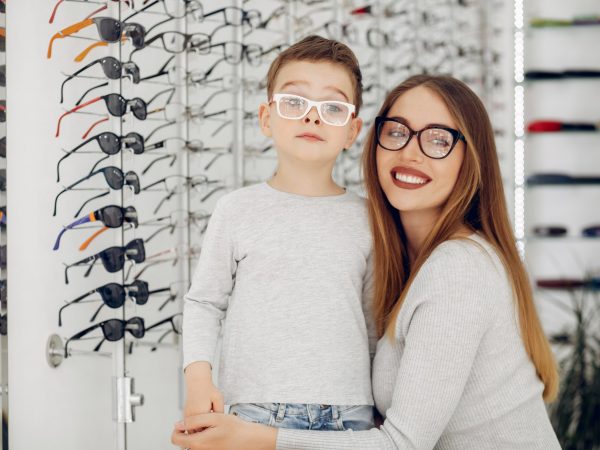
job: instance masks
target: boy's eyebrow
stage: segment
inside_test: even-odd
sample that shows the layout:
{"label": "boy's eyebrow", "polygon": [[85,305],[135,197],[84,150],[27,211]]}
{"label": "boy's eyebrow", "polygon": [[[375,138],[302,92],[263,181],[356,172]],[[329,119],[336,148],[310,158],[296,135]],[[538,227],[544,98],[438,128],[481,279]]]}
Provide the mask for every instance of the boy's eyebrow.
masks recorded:
{"label": "boy's eyebrow", "polygon": [[[336,92],[340,94],[344,97],[347,102],[351,102],[350,101],[347,95],[340,89],[334,86],[326,86],[325,89],[331,90]],[[288,86],[293,85],[297,85],[299,84],[306,85],[310,84],[308,82],[300,80],[296,80],[294,81],[289,81],[284,84],[280,89],[283,89]]]}

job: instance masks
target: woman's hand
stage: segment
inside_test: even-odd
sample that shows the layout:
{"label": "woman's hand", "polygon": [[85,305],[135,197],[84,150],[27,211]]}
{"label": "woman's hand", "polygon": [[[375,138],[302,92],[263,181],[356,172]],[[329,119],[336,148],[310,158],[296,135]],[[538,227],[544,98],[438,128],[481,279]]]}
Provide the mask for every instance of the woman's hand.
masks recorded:
{"label": "woman's hand", "polygon": [[[185,424],[181,422],[177,423],[171,437],[171,442],[182,449],[199,450],[241,450],[245,449],[254,450],[276,450],[277,429],[262,425],[246,422],[235,416],[218,413],[208,413],[187,417]],[[186,425],[188,430],[191,434],[186,434]],[[190,430],[203,430],[196,432]]]}

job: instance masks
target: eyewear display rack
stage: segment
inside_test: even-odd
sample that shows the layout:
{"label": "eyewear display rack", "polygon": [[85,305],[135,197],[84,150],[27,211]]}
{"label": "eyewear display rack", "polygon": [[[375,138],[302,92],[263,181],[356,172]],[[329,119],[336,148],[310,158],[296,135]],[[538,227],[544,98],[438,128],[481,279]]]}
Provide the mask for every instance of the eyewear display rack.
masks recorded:
{"label": "eyewear display rack", "polygon": [[0,0],[0,130],[0,400],[2,415],[2,427],[0,434],[3,450],[7,450],[8,442],[8,360],[7,353],[8,349],[7,336],[7,246],[6,176],[7,174],[6,153],[6,63],[6,6],[4,1]]}
{"label": "eyewear display rack", "polygon": [[[559,397],[550,410],[554,427],[564,448],[591,448],[598,443],[598,433],[585,425],[594,406],[587,401],[594,397],[585,387],[593,373],[590,365],[598,364],[597,351],[598,327],[597,316],[600,287],[600,207],[600,154],[596,151],[600,143],[599,129],[600,109],[596,100],[600,86],[600,55],[596,49],[600,34],[600,11],[597,2],[584,1],[568,2],[531,0],[515,2],[515,203],[516,231],[535,289],[534,293],[541,319],[560,364],[561,386]],[[588,440],[594,433],[596,437],[595,445]]]}
{"label": "eyewear display rack", "polygon": [[[268,1],[126,0],[118,1],[64,0],[30,16],[22,5],[14,6],[16,17],[38,22],[46,37],[43,47],[35,42],[35,70],[45,72],[38,85],[17,85],[15,95],[41,106],[30,114],[44,125],[30,146],[38,162],[32,173],[40,190],[37,196],[26,197],[43,211],[45,226],[31,242],[19,234],[14,242],[41,256],[36,260],[46,277],[39,287],[20,278],[14,291],[22,307],[29,305],[38,312],[32,319],[18,309],[16,328],[33,333],[30,339],[38,344],[37,359],[11,357],[20,372],[40,373],[44,381],[44,404],[30,404],[38,389],[14,373],[16,417],[36,411],[49,428],[44,442],[17,429],[14,445],[70,448],[162,449],[183,406],[180,337],[182,303],[201,250],[203,233],[217,200],[229,191],[268,179],[276,168],[275,150],[258,129],[257,106],[266,100],[266,72],[273,58],[288,45],[312,33],[344,41],[356,52],[363,71],[363,129],[355,145],[342,153],[334,173],[337,183],[361,193],[360,157],[365,136],[388,89],[415,73],[447,73],[463,79],[483,98],[496,124],[499,154],[508,185],[512,187],[512,154],[509,113],[511,98],[511,7],[507,2],[469,2],[454,0],[348,2],[344,1]],[[29,356],[37,351],[16,340],[13,348]],[[34,228],[19,214],[17,225],[21,234]],[[15,273],[32,264],[15,255]],[[41,339],[46,342],[46,365],[39,366]],[[24,144],[27,137],[17,128],[15,141]],[[59,429],[66,422],[77,432],[67,433]],[[44,409],[47,402],[55,407],[52,412]],[[51,13],[51,23],[41,26]],[[20,108],[18,118],[26,119]]]}

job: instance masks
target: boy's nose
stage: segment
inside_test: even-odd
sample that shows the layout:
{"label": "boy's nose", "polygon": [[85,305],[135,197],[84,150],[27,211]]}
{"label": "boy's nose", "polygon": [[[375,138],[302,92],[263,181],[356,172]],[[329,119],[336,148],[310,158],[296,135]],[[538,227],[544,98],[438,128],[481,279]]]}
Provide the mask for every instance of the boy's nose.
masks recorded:
{"label": "boy's nose", "polygon": [[321,123],[319,115],[317,110],[315,106],[313,106],[304,118],[304,122],[307,123],[314,122],[317,126]]}

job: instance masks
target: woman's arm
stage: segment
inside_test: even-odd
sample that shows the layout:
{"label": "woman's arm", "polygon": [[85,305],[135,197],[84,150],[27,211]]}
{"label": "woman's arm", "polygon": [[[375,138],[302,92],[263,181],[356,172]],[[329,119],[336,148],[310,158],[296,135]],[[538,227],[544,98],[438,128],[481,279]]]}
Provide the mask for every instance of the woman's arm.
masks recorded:
{"label": "woman's arm", "polygon": [[[213,450],[226,449],[272,449],[274,436],[277,450],[371,450],[430,449],[434,447],[445,429],[460,400],[482,338],[494,317],[494,301],[499,287],[480,271],[482,261],[470,252],[453,251],[439,254],[424,266],[415,280],[398,321],[397,336],[405,341],[403,354],[397,374],[376,374],[373,383],[386,383],[391,378],[396,377],[391,406],[386,412],[386,420],[381,428],[364,431],[336,432],[278,429],[275,434],[267,434],[263,427],[249,428],[238,419],[214,413],[197,416],[199,426],[212,428],[189,436],[189,441],[200,446],[186,446],[193,450],[208,448]],[[254,431],[258,433],[253,437],[249,434]],[[212,438],[218,435],[219,441]]]}

